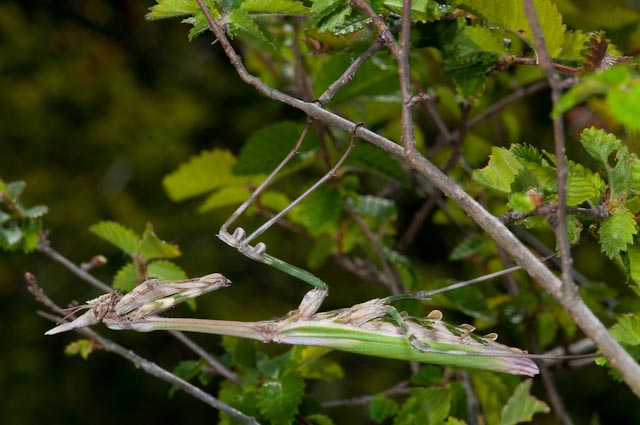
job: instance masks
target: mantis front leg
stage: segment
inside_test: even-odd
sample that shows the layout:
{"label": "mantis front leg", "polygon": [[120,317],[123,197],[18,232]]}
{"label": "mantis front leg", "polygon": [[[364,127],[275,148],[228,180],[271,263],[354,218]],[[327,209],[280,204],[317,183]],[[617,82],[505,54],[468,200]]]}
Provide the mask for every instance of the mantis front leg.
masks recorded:
{"label": "mantis front leg", "polygon": [[308,318],[317,312],[324,299],[328,294],[328,285],[318,277],[307,271],[277,258],[266,253],[267,246],[261,242],[253,246],[249,245],[252,241],[263,233],[305,198],[334,175],[343,164],[355,145],[355,130],[352,134],[349,145],[341,157],[331,169],[308,189],[285,208],[249,235],[240,227],[236,228],[232,234],[227,231],[229,227],[273,180],[278,172],[290,161],[298,150],[306,134],[310,123],[309,119],[302,133],[295,146],[283,160],[252,194],[229,218],[220,229],[218,236],[222,241],[235,248],[247,257],[278,269],[311,285],[315,288],[307,293],[303,299],[297,311],[296,317],[304,319]]}

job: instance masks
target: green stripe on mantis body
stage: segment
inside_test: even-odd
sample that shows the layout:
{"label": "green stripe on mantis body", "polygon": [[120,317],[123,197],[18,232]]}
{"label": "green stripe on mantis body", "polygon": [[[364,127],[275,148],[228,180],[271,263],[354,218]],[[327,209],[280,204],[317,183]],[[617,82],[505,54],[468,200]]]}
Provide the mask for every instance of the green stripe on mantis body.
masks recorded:
{"label": "green stripe on mantis body", "polygon": [[427,351],[418,351],[396,324],[383,320],[374,320],[358,326],[335,322],[330,319],[310,320],[288,320],[253,322],[224,321],[200,319],[175,319],[155,317],[149,317],[139,322],[119,323],[114,326],[105,320],[106,325],[118,330],[126,328],[144,332],[156,330],[175,330],[233,336],[286,344],[319,346],[353,353],[400,360],[438,364],[459,367],[480,369],[519,375],[535,376],[538,372],[538,366],[520,350],[497,343],[491,339],[471,334],[468,328],[452,326],[438,319],[407,319],[407,324],[419,342],[429,347]]}

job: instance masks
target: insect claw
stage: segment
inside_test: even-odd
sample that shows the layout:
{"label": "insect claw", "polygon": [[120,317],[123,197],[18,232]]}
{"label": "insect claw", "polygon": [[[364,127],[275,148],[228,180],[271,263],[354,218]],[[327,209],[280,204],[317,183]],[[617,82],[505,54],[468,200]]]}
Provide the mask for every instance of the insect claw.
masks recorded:
{"label": "insect claw", "polygon": [[262,262],[264,259],[264,254],[266,253],[267,245],[262,242],[258,242],[254,247],[248,246],[244,247],[241,245],[239,249],[243,253],[250,258]]}
{"label": "insect claw", "polygon": [[242,242],[245,238],[246,237],[246,233],[243,228],[239,227],[235,229],[232,236],[237,242],[238,243]]}

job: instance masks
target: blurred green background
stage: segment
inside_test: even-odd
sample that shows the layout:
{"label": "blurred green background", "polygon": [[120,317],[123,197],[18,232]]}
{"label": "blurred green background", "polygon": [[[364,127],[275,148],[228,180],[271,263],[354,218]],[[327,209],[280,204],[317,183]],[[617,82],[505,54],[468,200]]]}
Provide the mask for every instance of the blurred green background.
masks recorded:
{"label": "blurred green background", "polygon": [[[229,210],[199,216],[193,213],[198,201],[175,204],[168,199],[161,186],[162,177],[203,149],[223,146],[235,152],[252,131],[278,119],[302,117],[299,113],[260,96],[238,79],[218,47],[211,47],[211,36],[187,42],[187,28],[174,21],[146,22],[144,16],[152,1],[46,0],[35,2],[4,1],[0,6],[0,177],[8,181],[25,179],[27,187],[23,200],[26,205],[45,204],[51,208],[45,220],[53,247],[78,264],[100,253],[108,257],[109,263],[94,274],[107,282],[125,261],[119,251],[88,232],[88,227],[101,220],[116,220],[140,233],[150,221],[161,238],[179,244],[184,254],[177,262],[192,277],[219,271],[231,278],[235,285],[199,302],[197,315],[229,319],[241,311],[245,320],[265,319],[283,314],[296,306],[307,287],[275,271],[250,262],[218,241],[214,235]],[[87,360],[63,355],[64,348],[76,335],[42,336],[53,325],[34,314],[40,307],[26,291],[22,276],[26,270],[34,273],[49,295],[60,304],[93,298],[99,293],[42,254],[0,253],[0,424],[215,423],[215,410],[179,392],[167,399],[169,386],[134,368],[131,364],[112,354],[96,352]],[[573,413],[585,410],[577,422],[590,420],[593,410],[583,405],[601,405],[602,423],[616,423],[637,413],[637,401],[623,385],[610,382],[604,369],[591,369],[585,385],[575,386],[575,373],[559,374],[560,389],[575,396],[564,398]],[[335,353],[350,374],[342,383],[312,383],[325,400],[384,390],[397,383],[398,374],[406,375],[407,364]],[[166,334],[116,333],[102,329],[106,335],[171,370],[181,360],[195,356]],[[274,231],[269,241],[286,260],[303,265],[307,243]],[[342,285],[339,302],[328,299],[327,309],[383,295],[382,288]],[[218,338],[195,337],[206,349],[220,353]],[[430,248],[441,261],[445,257],[436,240],[445,236],[433,234]],[[531,100],[548,106],[546,93]],[[329,282],[334,271],[327,267],[322,274]],[[611,272],[592,266],[593,271],[604,276]],[[535,116],[522,127],[537,125]],[[265,286],[269,291],[269,302],[264,302]],[[218,380],[208,387],[214,394]],[[267,347],[277,353],[279,347]]]}
{"label": "blurred green background", "polygon": [[[302,292],[286,291],[286,280],[282,284],[282,304],[272,303],[267,308],[252,304],[250,294],[270,276],[262,271],[258,280],[247,276],[243,286],[240,271],[249,263],[214,237],[225,215],[195,216],[193,204],[172,204],[161,187],[162,177],[202,149],[224,145],[234,152],[251,131],[288,113],[279,104],[255,95],[230,69],[219,49],[212,48],[206,36],[189,43],[186,37],[187,27],[172,22],[146,22],[144,16],[152,1],[71,1],[3,2],[0,8],[0,176],[7,181],[26,180],[25,204],[47,204],[51,209],[45,220],[53,246],[78,264],[100,253],[108,257],[109,264],[94,274],[107,282],[126,260],[117,250],[88,232],[88,227],[101,220],[116,220],[140,233],[149,221],[160,236],[181,246],[184,256],[177,261],[191,277],[219,271],[234,278],[234,289],[202,302],[199,311],[224,317],[241,308],[252,319],[276,316],[295,306]],[[63,349],[76,335],[51,338],[42,335],[51,324],[34,314],[39,307],[25,290],[22,273],[31,270],[51,297],[63,306],[73,299],[83,301],[97,296],[97,292],[45,256],[1,253],[0,260],[0,424],[147,423],[200,423],[217,415],[212,408],[178,393],[167,403],[168,386],[135,369],[131,364],[113,355],[97,352],[87,361],[63,355]],[[110,332],[111,336],[171,370],[180,359],[194,356],[165,334],[140,337]],[[203,346],[215,350],[214,339],[203,339]]]}

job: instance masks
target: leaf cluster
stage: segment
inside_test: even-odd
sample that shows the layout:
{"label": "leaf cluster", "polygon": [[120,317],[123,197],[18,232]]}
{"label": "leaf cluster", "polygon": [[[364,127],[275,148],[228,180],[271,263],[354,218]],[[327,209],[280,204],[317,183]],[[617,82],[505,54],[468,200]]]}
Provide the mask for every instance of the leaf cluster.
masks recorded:
{"label": "leaf cluster", "polygon": [[20,198],[27,184],[23,181],[6,182],[0,179],[0,249],[7,251],[14,251],[19,249],[26,253],[32,252],[38,247],[39,235],[43,228],[43,216],[48,212],[48,208],[43,205],[39,205],[27,208],[22,205]]}
{"label": "leaf cluster", "polygon": [[116,222],[104,221],[91,226],[90,231],[102,239],[114,245],[124,252],[131,259],[116,274],[113,281],[113,287],[120,291],[129,291],[137,285],[150,278],[158,278],[164,280],[177,280],[188,279],[186,274],[178,265],[168,260],[182,255],[178,246],[162,240],[154,233],[152,224],[147,224],[146,228],[142,235],[138,235],[128,228]]}

